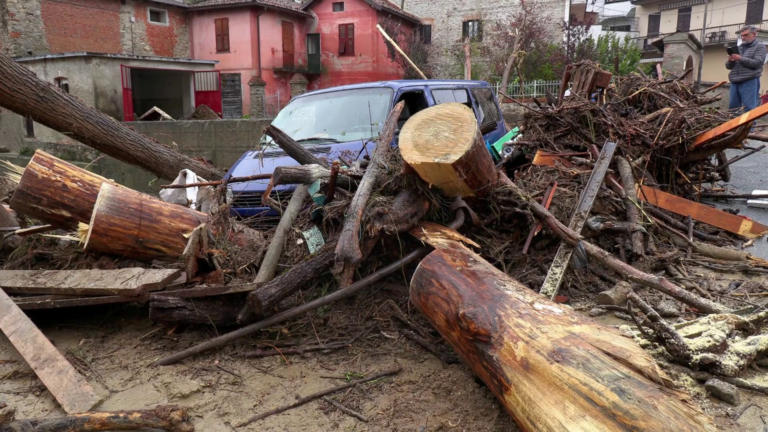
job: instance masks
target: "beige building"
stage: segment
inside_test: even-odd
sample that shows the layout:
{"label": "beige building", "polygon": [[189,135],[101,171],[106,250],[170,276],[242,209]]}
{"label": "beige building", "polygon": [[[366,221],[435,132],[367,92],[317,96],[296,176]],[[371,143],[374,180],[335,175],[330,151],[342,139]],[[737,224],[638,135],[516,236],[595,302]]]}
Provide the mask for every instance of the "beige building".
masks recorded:
{"label": "beige building", "polygon": [[[677,32],[689,32],[696,40],[686,45],[693,50],[693,80],[699,79],[703,82],[716,82],[727,80],[728,72],[724,67],[727,57],[725,46],[737,43],[738,31],[744,24],[751,24],[760,29],[758,37],[762,42],[768,42],[768,0],[633,0],[639,33],[639,42],[646,50],[643,62],[650,63],[656,62],[663,58],[670,64],[670,54],[676,55],[684,49],[674,49],[671,54],[667,49],[666,56],[655,49],[654,45],[660,46],[659,39],[667,37]],[[667,63],[664,67],[674,73],[683,72],[677,69],[677,64],[684,65],[687,59],[679,59],[671,69]],[[761,80],[761,92],[768,90],[768,74],[764,73]],[[669,38],[680,40],[684,38]]]}

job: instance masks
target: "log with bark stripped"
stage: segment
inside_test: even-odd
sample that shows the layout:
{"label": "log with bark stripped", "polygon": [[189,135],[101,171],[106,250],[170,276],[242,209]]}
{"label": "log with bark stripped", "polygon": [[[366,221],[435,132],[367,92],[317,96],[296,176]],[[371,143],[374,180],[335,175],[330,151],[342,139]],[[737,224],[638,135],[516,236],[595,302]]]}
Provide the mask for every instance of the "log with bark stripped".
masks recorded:
{"label": "log with bark stripped", "polygon": [[648,355],[630,339],[534,292],[502,272],[458,242],[429,254],[418,266],[411,283],[411,300],[486,384],[523,430],[550,431],[612,431],[645,430],[702,431],[715,430],[711,420],[699,411],[679,392],[672,389],[670,380]]}
{"label": "log with bark stripped", "polygon": [[145,194],[123,187],[117,187],[109,183],[103,183],[97,198],[84,241],[86,251],[99,252],[145,260],[161,257],[179,257],[183,252],[187,242],[186,235],[190,234],[199,224],[207,221],[209,215],[178,205],[164,202]]}
{"label": "log with bark stripped", "polygon": [[492,159],[477,125],[477,121],[471,109],[461,103],[444,103],[420,111],[411,117],[404,125],[399,136],[399,148],[404,161],[415,170],[425,182],[438,188],[448,195],[465,197],[485,194],[491,191],[498,179]]}
{"label": "log with bark stripped", "polygon": [[89,220],[102,183],[111,181],[103,177],[80,168],[72,164],[55,157],[41,150],[37,150],[24,170],[19,184],[10,202],[11,207],[19,213],[45,222],[60,228],[69,229],[75,229],[80,221],[84,223]]}

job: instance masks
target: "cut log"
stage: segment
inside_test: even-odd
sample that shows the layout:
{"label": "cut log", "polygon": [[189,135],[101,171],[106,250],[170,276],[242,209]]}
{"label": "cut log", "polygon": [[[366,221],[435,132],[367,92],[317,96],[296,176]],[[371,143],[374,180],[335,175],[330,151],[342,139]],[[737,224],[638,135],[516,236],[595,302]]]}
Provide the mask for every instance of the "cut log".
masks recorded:
{"label": "cut log", "polygon": [[78,99],[37,78],[34,72],[15,62],[8,56],[0,55],[0,106],[13,111],[22,116],[29,116],[39,123],[66,134],[91,147],[122,161],[139,166],[165,179],[174,179],[180,170],[186,168],[190,169],[200,176],[211,180],[221,178],[223,173],[212,166],[180,153],[147,137],[124,125],[103,112],[88,106]]}
{"label": "cut log", "polygon": [[6,425],[0,424],[0,432],[60,432],[138,430],[152,429],[173,432],[193,432],[194,428],[189,419],[186,409],[173,406],[159,406],[151,410],[100,412],[83,413],[61,418],[52,418],[17,420]]}
{"label": "cut log", "polygon": [[150,297],[149,306],[149,317],[151,321],[162,322],[198,324],[211,324],[219,326],[227,326],[236,324],[238,315],[245,299],[245,294],[220,296],[205,298],[182,298],[169,296],[157,293]]}
{"label": "cut log", "polygon": [[550,431],[600,431],[657,430],[696,431],[715,430],[711,420],[695,408],[680,392],[673,390],[671,381],[648,354],[630,339],[534,292],[500,271],[458,242],[447,249],[437,249],[420,262],[411,282],[411,300],[454,348],[468,365],[486,384],[523,430]]}
{"label": "cut log", "polygon": [[0,329],[41,380],[46,387],[66,412],[70,414],[89,411],[100,399],[86,380],[66,359],[35,325],[13,302],[4,291],[0,289]]}
{"label": "cut log", "polygon": [[196,227],[208,219],[208,215],[179,205],[168,203],[128,188],[117,187],[109,183],[104,183],[101,188],[91,217],[84,243],[85,250],[147,260],[159,257],[179,257],[183,252],[187,242],[185,236],[192,232]]}
{"label": "cut log", "polygon": [[477,121],[471,109],[461,103],[444,103],[420,111],[408,119],[403,127],[399,136],[399,148],[404,161],[415,170],[425,182],[438,188],[450,196],[468,196],[483,195],[490,192],[497,181],[497,175],[492,159],[477,125]]}
{"label": "cut log", "polygon": [[53,156],[41,150],[37,150],[25,168],[19,184],[10,202],[11,207],[18,213],[40,220],[60,228],[69,229],[76,229],[79,222],[85,223],[89,220],[102,183],[111,181],[103,177],[80,168]]}
{"label": "cut log", "polygon": [[110,295],[136,296],[147,292],[161,289],[178,278],[182,270],[170,269],[123,268],[114,270],[85,269],[81,270],[0,270],[0,286],[6,293],[15,294],[43,294],[93,296]]}

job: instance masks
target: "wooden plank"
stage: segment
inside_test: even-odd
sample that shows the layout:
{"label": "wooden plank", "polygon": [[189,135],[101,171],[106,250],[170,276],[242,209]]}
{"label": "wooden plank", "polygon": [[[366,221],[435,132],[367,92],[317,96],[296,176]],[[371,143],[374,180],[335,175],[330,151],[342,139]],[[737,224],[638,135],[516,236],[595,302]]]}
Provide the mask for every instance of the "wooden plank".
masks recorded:
{"label": "wooden plank", "polygon": [[743,216],[734,215],[700,203],[696,202],[647,186],[639,186],[637,194],[639,199],[655,206],[682,216],[688,216],[694,219],[747,238],[755,238],[763,235],[768,231],[768,227]]}
{"label": "wooden plank", "polygon": [[149,298],[147,295],[131,296],[93,296],[87,297],[56,295],[36,295],[32,296],[26,296],[12,297],[15,304],[22,310],[37,310],[54,309],[72,307],[91,306],[108,304],[129,303],[133,302],[142,303],[147,302]]}
{"label": "wooden plank", "polygon": [[[596,162],[586,186],[582,192],[577,206],[569,223],[569,228],[580,233],[588,217],[601,185],[606,174],[616,148],[616,142],[607,141],[604,145]],[[543,283],[540,289],[541,294],[553,299],[557,294],[564,274],[567,269],[574,249],[565,242],[561,242]]]}
{"label": "wooden plank", "polygon": [[19,353],[34,371],[46,387],[66,412],[70,414],[88,411],[100,400],[88,382],[73,367],[26,315],[17,307],[6,293],[0,290],[0,329]]}
{"label": "wooden plank", "polygon": [[124,268],[123,269],[107,270],[88,269],[84,270],[0,270],[0,287],[10,294],[44,294],[90,296],[116,295],[129,296],[136,296],[146,292],[162,289],[177,278],[183,271],[179,269],[164,269]]}
{"label": "wooden plank", "polygon": [[758,107],[702,133],[695,137],[688,149],[689,151],[720,136],[735,129],[740,126],[753,121],[768,114],[768,104],[763,104]]}

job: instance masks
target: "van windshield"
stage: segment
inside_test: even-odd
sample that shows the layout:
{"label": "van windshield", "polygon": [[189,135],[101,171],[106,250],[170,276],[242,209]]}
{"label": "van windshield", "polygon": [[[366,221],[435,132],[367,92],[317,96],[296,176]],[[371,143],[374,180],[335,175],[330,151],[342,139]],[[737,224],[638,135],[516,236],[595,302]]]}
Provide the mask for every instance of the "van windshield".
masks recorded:
{"label": "van windshield", "polygon": [[[388,114],[394,90],[387,88],[368,88],[338,91],[301,97],[294,100],[279,112],[272,123],[300,144],[307,145],[332,142],[345,142],[370,139],[378,136]],[[263,144],[273,144],[273,140],[265,135]]]}

